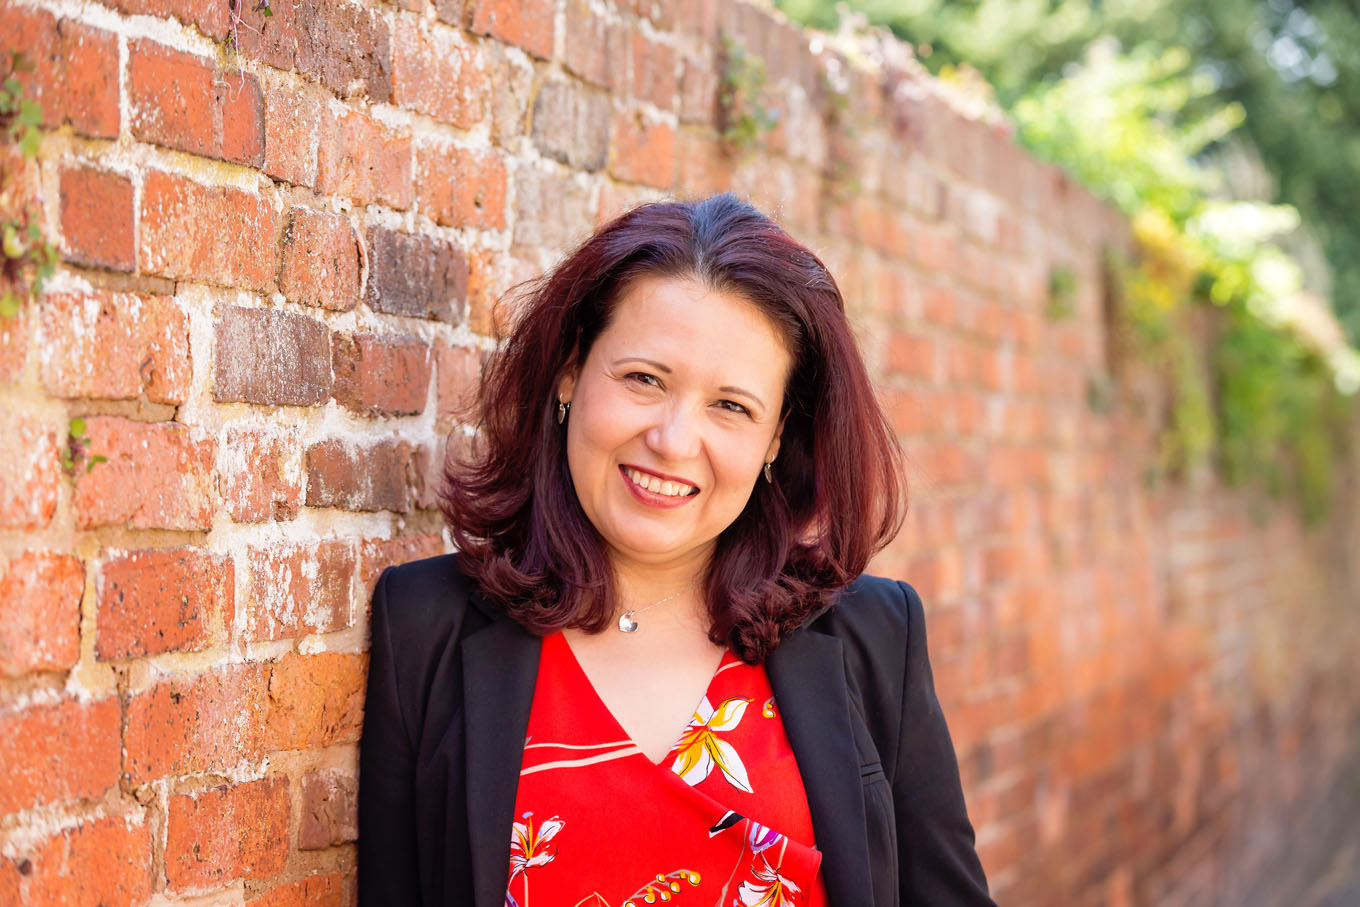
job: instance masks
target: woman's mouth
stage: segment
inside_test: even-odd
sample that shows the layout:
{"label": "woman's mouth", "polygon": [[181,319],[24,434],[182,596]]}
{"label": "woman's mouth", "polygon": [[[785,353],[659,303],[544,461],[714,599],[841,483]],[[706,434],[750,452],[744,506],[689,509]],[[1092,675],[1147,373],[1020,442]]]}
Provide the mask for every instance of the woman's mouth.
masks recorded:
{"label": "woman's mouth", "polygon": [[677,505],[698,493],[698,487],[672,480],[664,479],[629,466],[621,465],[620,470],[629,484],[630,490],[645,503],[654,504]]}

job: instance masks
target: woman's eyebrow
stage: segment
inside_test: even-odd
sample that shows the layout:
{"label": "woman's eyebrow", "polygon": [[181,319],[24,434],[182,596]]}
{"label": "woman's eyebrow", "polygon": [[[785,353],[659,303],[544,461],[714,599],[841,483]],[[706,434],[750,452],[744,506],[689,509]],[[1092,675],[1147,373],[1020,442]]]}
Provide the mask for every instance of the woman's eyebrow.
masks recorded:
{"label": "woman's eyebrow", "polygon": [[[615,368],[627,362],[636,362],[646,364],[665,374],[672,374],[672,369],[664,364],[644,357],[628,356],[614,361],[611,365]],[[766,408],[764,402],[757,394],[739,387],[727,385],[717,388],[722,393],[747,397],[762,409]]]}

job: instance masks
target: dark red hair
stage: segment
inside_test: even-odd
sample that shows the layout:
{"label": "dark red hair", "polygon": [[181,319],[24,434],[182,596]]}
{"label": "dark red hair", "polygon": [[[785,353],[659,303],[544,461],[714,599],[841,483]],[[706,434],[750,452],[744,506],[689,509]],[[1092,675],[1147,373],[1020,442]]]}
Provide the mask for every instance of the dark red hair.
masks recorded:
{"label": "dark red hair", "polygon": [[785,636],[831,600],[899,530],[905,502],[899,446],[880,408],[848,322],[839,288],[821,261],[770,219],[728,193],[697,201],[646,204],[621,215],[595,233],[552,271],[524,287],[513,326],[483,375],[476,416],[479,438],[470,451],[449,460],[442,505],[464,571],[515,620],[539,635],[570,626],[598,633],[614,620],[614,580],[603,541],[577,501],[566,459],[565,432],[556,420],[558,381],[573,362],[582,362],[610,319],[621,290],[640,277],[694,278],[715,291],[733,293],[755,304],[782,331],[794,359],[783,405],[785,421],[772,484],[759,480],[745,508],[718,539],[705,586],[713,639],[750,663],[761,663]]}

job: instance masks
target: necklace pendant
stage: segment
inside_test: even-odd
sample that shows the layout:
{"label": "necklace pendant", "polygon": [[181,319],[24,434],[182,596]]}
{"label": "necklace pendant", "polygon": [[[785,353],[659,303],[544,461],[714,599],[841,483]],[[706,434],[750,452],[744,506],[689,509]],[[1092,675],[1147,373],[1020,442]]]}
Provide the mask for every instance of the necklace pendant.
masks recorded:
{"label": "necklace pendant", "polygon": [[635,632],[638,628],[638,624],[633,616],[636,611],[630,610],[621,615],[618,620],[618,628],[621,632],[630,634]]}

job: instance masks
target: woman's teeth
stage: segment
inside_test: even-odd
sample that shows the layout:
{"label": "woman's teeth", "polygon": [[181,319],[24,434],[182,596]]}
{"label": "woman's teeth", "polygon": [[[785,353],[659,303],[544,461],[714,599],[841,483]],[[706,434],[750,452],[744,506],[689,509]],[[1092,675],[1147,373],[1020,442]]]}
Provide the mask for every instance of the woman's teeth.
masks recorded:
{"label": "woman's teeth", "polygon": [[652,492],[668,496],[686,496],[697,490],[692,486],[664,480],[624,466],[625,474],[636,484]]}

